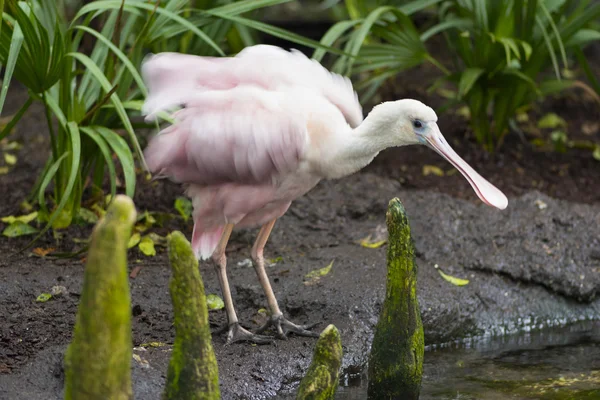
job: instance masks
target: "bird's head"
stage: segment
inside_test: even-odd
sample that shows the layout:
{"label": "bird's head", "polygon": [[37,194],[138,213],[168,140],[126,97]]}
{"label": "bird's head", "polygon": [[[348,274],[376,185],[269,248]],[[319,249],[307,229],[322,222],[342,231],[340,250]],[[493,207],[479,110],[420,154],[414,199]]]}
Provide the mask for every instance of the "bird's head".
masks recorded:
{"label": "bird's head", "polygon": [[376,107],[373,111],[379,114],[381,119],[387,119],[391,128],[393,145],[398,146],[417,144],[423,144],[434,150],[454,166],[467,179],[478,196],[485,203],[503,210],[507,207],[508,201],[505,195],[498,189],[482,177],[454,151],[443,136],[437,124],[437,116],[433,109],[416,100],[410,99],[405,99],[396,101],[384,103]]}

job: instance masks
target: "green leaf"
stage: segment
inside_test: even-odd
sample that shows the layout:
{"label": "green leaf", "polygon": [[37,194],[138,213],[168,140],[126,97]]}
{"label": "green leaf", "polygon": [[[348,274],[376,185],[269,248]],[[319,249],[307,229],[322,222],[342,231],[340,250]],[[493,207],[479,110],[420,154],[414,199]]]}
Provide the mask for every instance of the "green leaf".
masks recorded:
{"label": "green leaf", "polygon": [[484,69],[480,68],[466,68],[462,73],[460,79],[459,84],[458,97],[462,98],[467,95],[475,83],[479,78],[485,71]]}
{"label": "green leaf", "polygon": [[[338,22],[331,27],[325,34],[321,39],[320,43],[324,46],[331,47],[345,32],[359,24],[362,21],[356,20],[349,20],[347,21],[342,21]],[[321,62],[326,53],[325,48],[317,48],[314,52],[312,58],[320,62]]]}
{"label": "green leaf", "polygon": [[554,129],[560,127],[566,127],[567,125],[566,121],[555,113],[548,113],[539,120],[537,124],[538,128],[543,129]]}
{"label": "green leaf", "polygon": [[38,212],[37,211],[26,215],[22,215],[17,217],[11,216],[9,216],[1,218],[1,221],[5,223],[12,224],[18,221],[22,222],[27,224],[37,218],[38,214]]}
{"label": "green leaf", "polygon": [[15,222],[7,226],[4,230],[2,234],[7,237],[16,237],[29,235],[34,234],[39,231],[37,229],[21,221],[15,221]]}
{"label": "green leaf", "polygon": [[134,247],[139,244],[141,240],[141,236],[140,233],[136,232],[134,233],[133,233],[128,242],[127,248],[129,249]]}
{"label": "green leaf", "polygon": [[423,176],[434,175],[441,177],[445,175],[444,171],[440,168],[434,165],[424,165],[422,171]]}
{"label": "green leaf", "polygon": [[2,113],[8,90],[21,48],[24,38],[23,33],[19,24],[15,24],[14,28],[6,63],[4,75],[2,81],[2,89],[0,93],[0,114]]}
{"label": "green leaf", "polygon": [[[130,137],[131,142],[137,153],[139,158],[144,164],[144,169],[148,169],[144,161],[144,156],[128,116],[122,103],[118,96],[114,92],[109,98],[114,106],[117,113]],[[107,94],[111,91],[113,87],[104,74],[94,62],[87,55],[80,53],[72,53],[67,54],[66,56],[74,58],[83,64],[92,74]],[[128,193],[130,197],[132,196]]]}
{"label": "green leaf", "polygon": [[442,278],[447,281],[456,286],[463,286],[468,284],[470,280],[458,278],[448,275],[443,272],[438,268],[438,271]]}
{"label": "green leaf", "polygon": [[156,254],[155,245],[154,247],[154,242],[151,237],[147,236],[144,236],[140,241],[138,245],[139,248],[142,253],[147,256],[155,256]]}
{"label": "green leaf", "polygon": [[122,6],[124,11],[130,12],[136,8],[144,9],[151,12],[155,12],[160,15],[162,15],[184,27],[195,34],[213,48],[218,54],[223,56],[225,54],[220,47],[207,35],[193,24],[182,17],[172,12],[164,7],[157,7],[153,4],[135,1],[129,1],[123,6],[122,0],[102,0],[92,2],[81,8],[73,20],[76,20],[82,16],[93,11],[112,9],[120,9]]}
{"label": "green leaf", "polygon": [[193,207],[192,203],[188,198],[184,197],[178,197],[175,201],[174,207],[179,213],[183,218],[186,222],[191,217],[193,209]]}
{"label": "green leaf", "polygon": [[104,138],[104,139],[117,156],[121,165],[125,179],[125,191],[128,196],[133,198],[135,191],[136,180],[135,167],[135,163],[130,149],[125,140],[113,130],[100,126],[94,126],[93,129]]}
{"label": "green leaf", "polygon": [[329,274],[332,268],[334,261],[330,262],[326,267],[320,269],[314,270],[305,275],[305,278],[309,280],[308,281],[304,283],[308,285],[309,285],[317,282],[320,278],[325,276]]}
{"label": "green leaf", "polygon": [[109,178],[111,189],[110,194],[114,197],[116,193],[116,172],[114,163],[112,159],[112,155],[106,143],[103,138],[97,132],[90,128],[83,127],[79,129],[94,141],[98,147],[103,157],[109,172]]}
{"label": "green leaf", "polygon": [[49,293],[42,293],[36,298],[36,302],[42,302],[42,303],[46,302],[52,298],[52,295]]}
{"label": "green leaf", "polygon": [[207,309],[212,310],[219,310],[224,308],[224,303],[222,299],[217,295],[213,294],[210,294],[206,296]]}
{"label": "green leaf", "polygon": [[133,64],[125,54],[107,38],[99,32],[86,26],[78,25],[73,28],[82,30],[89,33],[94,36],[98,39],[120,59],[123,64],[130,73],[135,81],[138,89],[142,92],[142,95],[147,96],[147,89],[142,78]]}
{"label": "green leaf", "polygon": [[565,44],[566,47],[570,47],[583,46],[587,45],[588,43],[600,41],[600,31],[595,30],[591,29],[582,29],[574,34]]}

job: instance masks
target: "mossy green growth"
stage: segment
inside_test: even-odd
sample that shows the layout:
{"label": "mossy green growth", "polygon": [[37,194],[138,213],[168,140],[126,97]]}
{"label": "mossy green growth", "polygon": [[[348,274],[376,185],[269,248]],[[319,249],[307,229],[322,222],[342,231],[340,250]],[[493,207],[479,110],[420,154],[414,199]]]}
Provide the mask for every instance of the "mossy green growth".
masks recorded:
{"label": "mossy green growth", "polygon": [[86,263],[82,293],[76,319],[73,338],[65,357],[65,400],[124,400],[132,398],[130,363],[132,358],[131,309],[127,267],[127,245],[136,217],[135,207],[132,200],[128,197],[121,195],[115,198],[103,219],[99,221],[94,229]]}
{"label": "mossy green growth", "polygon": [[296,398],[298,400],[326,400],[333,399],[338,385],[339,375],[342,359],[342,349],[340,333],[334,325],[329,325],[322,332],[317,342],[311,364],[305,376],[301,381]]}
{"label": "mossy green growth", "polygon": [[388,249],[386,295],[375,333],[369,360],[368,379],[368,399],[401,399],[405,400],[418,399],[421,385],[424,350],[424,336],[417,298],[417,268],[414,258],[414,250],[409,223],[403,204],[396,198],[390,201],[386,217],[389,236]]}
{"label": "mossy green growth", "polygon": [[166,387],[163,396],[164,400],[207,400],[220,398],[217,361],[212,346],[205,292],[198,266],[198,262],[191,248],[190,244],[182,233],[175,231],[169,237],[169,255],[172,271],[172,277],[170,283],[170,289],[174,312],[174,322],[176,334],[173,350],[168,370]]}

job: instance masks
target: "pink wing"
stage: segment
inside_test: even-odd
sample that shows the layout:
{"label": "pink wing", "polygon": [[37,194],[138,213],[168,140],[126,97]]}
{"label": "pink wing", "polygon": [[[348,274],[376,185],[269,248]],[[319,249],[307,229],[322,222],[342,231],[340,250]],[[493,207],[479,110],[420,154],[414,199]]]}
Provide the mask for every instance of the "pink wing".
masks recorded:
{"label": "pink wing", "polygon": [[280,94],[249,86],[241,86],[229,90],[199,92],[185,101],[186,107],[175,114],[176,122],[153,139],[145,151],[146,161],[151,171],[169,177],[177,182],[201,185],[211,185],[234,182],[247,184],[269,182],[276,175],[291,171],[297,167],[307,142],[306,124],[303,113],[286,108]]}
{"label": "pink wing", "polygon": [[201,57],[172,53],[163,53],[152,57],[143,64],[142,71],[150,92],[142,110],[152,119],[157,112],[181,106],[186,107],[176,113],[176,122],[152,140],[145,152],[146,161],[151,171],[168,176],[178,182],[207,185],[231,182],[253,183],[270,181],[275,175],[296,169],[308,142],[306,127],[306,99],[312,95],[322,96],[338,107],[350,125],[354,126],[362,122],[362,111],[349,81],[328,71],[299,52],[288,52],[276,47],[260,45],[247,48],[234,58],[219,58]]}
{"label": "pink wing", "polygon": [[224,90],[243,85],[259,86],[265,89],[282,91],[295,87],[302,87],[322,96],[338,107],[352,127],[358,126],[363,120],[361,105],[349,79],[329,72],[316,61],[310,59],[300,52],[293,50],[289,52],[275,46],[257,45],[246,48],[235,57],[224,58],[204,57],[174,53],[162,53],[151,57],[142,65],[142,71],[150,92],[142,111],[151,118],[156,112],[183,104],[188,97],[203,90]]}

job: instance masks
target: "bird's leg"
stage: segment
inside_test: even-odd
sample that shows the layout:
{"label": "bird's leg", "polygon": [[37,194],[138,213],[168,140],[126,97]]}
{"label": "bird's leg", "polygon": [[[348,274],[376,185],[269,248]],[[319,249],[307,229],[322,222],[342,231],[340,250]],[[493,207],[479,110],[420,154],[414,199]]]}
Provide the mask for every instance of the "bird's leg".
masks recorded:
{"label": "bird's leg", "polygon": [[226,272],[226,258],[225,249],[233,228],[233,224],[227,224],[224,230],[221,238],[211,258],[215,264],[215,268],[217,272],[224,300],[229,327],[227,337],[227,344],[239,341],[249,341],[261,344],[273,342],[271,337],[254,334],[243,328],[239,323],[236,312],[234,307],[230,289]]}
{"label": "bird's leg", "polygon": [[309,330],[313,326],[299,326],[287,320],[283,315],[279,307],[268,277],[265,270],[264,249],[265,246],[276,220],[274,219],[261,227],[256,240],[252,248],[251,254],[254,261],[254,265],[256,273],[266,295],[271,314],[268,322],[256,331],[260,334],[270,326],[274,326],[277,330],[279,338],[286,339],[286,334],[291,332],[303,336],[319,337],[319,335]]}

